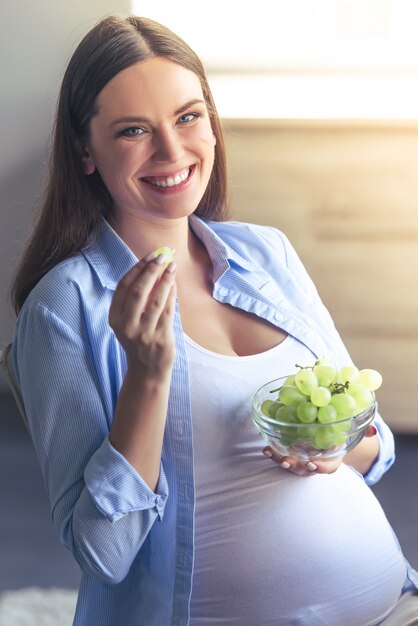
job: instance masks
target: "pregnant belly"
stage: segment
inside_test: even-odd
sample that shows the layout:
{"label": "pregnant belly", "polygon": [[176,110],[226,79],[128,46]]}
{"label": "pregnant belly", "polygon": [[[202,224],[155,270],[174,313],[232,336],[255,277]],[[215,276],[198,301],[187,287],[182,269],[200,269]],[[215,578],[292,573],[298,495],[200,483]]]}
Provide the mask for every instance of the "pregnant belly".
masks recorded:
{"label": "pregnant belly", "polygon": [[196,510],[196,543],[190,625],[236,624],[242,626],[292,625],[367,626],[378,623],[392,608],[398,598],[406,576],[405,564],[390,526],[376,498],[360,477],[343,464],[335,474],[300,478],[271,465],[260,472],[228,486],[198,490]]}

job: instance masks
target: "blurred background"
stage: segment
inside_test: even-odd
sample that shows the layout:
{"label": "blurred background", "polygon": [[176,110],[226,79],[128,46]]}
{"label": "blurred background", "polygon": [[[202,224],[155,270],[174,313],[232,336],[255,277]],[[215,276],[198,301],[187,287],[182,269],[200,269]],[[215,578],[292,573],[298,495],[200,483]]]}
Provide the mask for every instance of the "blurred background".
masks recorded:
{"label": "blurred background", "polygon": [[[65,66],[76,44],[98,19],[110,13],[147,15],[167,25],[186,39],[204,61],[226,135],[231,179],[231,206],[233,219],[273,225],[283,230],[291,240],[316,284],[358,366],[378,368],[385,380],[379,394],[381,412],[396,434],[398,462],[374,489],[399,537],[407,558],[418,568],[418,505],[416,481],[418,466],[418,419],[416,415],[418,356],[418,55],[415,27],[418,19],[418,3],[413,0],[235,0],[154,1],[102,0],[64,2],[60,0],[27,1],[0,5],[0,66],[1,78],[0,123],[1,148],[0,155],[0,348],[11,341],[15,319],[8,298],[9,285],[32,225],[45,180],[56,97]],[[33,450],[4,381],[0,376],[0,449],[2,509],[0,528],[0,624],[3,612],[16,605],[13,592],[37,588],[76,589],[80,575],[66,550],[57,544]]]}

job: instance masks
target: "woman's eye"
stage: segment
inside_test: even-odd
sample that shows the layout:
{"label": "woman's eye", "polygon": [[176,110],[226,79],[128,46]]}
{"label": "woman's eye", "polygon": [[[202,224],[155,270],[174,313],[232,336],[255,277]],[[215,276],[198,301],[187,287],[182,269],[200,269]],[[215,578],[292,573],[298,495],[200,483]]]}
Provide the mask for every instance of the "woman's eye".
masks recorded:
{"label": "woman's eye", "polygon": [[185,124],[193,121],[200,117],[200,115],[196,113],[187,113],[180,116],[180,117],[178,121],[182,124]]}
{"label": "woman's eye", "polygon": [[142,128],[138,127],[128,127],[130,128],[123,129],[119,134],[120,136],[129,137],[136,137],[141,135],[145,132]]}

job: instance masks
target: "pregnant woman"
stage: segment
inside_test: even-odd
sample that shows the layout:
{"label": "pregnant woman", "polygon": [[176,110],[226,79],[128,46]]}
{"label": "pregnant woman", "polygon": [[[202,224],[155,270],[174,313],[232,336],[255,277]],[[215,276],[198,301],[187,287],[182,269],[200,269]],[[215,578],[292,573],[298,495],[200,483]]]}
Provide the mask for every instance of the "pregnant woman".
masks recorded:
{"label": "pregnant woman", "polygon": [[[13,364],[51,504],[52,517],[61,541],[70,549],[83,572],[74,622],[75,626],[255,626],[296,625],[363,626],[418,623],[414,618],[399,617],[413,614],[416,574],[407,564],[383,512],[369,488],[393,462],[393,437],[379,415],[360,445],[342,460],[303,463],[261,450],[260,439],[250,419],[251,394],[267,380],[292,373],[296,363],[308,364],[324,356],[342,367],[350,358],[315,288],[286,237],[273,228],[227,221],[225,157],[219,121],[201,62],[179,37],[149,19],[108,17],[92,29],[78,46],[65,73],[59,99],[49,185],[40,217],[16,277],[14,296],[18,317],[13,345]],[[176,248],[175,263],[152,251],[161,246]]]}

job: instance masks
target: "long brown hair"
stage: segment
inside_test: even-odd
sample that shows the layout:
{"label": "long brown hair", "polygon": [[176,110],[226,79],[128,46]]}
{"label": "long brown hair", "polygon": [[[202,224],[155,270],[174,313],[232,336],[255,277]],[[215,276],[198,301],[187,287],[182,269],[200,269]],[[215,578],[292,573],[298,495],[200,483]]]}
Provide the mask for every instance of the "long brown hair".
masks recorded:
{"label": "long brown hair", "polygon": [[122,70],[138,62],[154,56],[165,57],[176,62],[195,73],[199,78],[216,140],[214,165],[207,188],[195,212],[201,219],[223,221],[227,216],[227,189],[225,148],[220,122],[202,63],[198,57],[184,41],[164,26],[147,18],[133,16],[126,18],[111,16],[100,21],[82,40],[72,56],[64,75],[58,102],[49,178],[44,201],[35,227],[17,272],[11,296],[17,314],[31,290],[46,273],[61,261],[80,251],[96,233],[102,216],[109,218],[114,210],[112,200],[97,171],[88,176],[84,175],[80,156],[76,146],[76,139],[86,140],[89,135],[90,121],[96,113],[96,98],[105,85]]}

